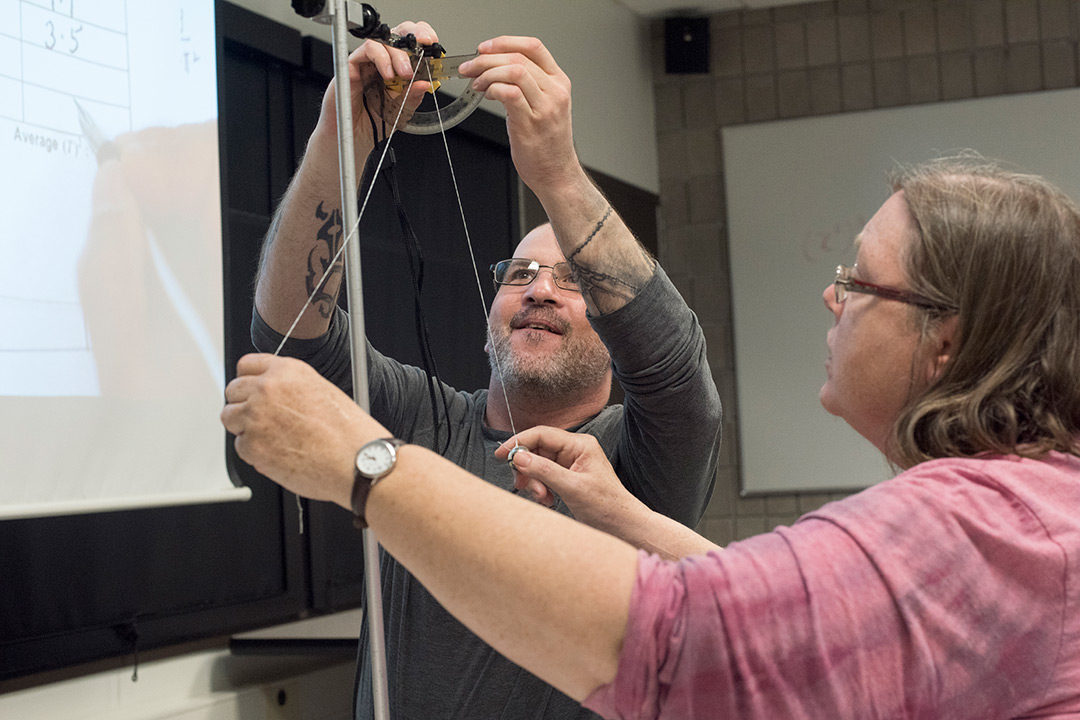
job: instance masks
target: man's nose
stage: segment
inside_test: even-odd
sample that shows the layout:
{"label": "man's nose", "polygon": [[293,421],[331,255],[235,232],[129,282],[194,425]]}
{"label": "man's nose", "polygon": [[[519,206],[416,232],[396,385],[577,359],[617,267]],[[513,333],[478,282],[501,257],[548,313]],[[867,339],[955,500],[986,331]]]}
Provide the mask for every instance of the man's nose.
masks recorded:
{"label": "man's nose", "polygon": [[842,311],[843,304],[836,301],[835,285],[830,283],[824,290],[822,295],[825,307],[837,317],[839,317]]}
{"label": "man's nose", "polygon": [[525,288],[524,299],[528,302],[544,302],[556,304],[561,299],[560,290],[554,280],[554,269],[541,266],[532,282]]}

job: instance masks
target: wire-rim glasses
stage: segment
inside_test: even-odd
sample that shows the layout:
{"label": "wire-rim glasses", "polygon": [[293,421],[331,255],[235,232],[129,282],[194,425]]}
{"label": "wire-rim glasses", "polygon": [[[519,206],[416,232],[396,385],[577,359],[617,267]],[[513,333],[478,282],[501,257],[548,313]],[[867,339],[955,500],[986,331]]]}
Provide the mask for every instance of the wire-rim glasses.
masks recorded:
{"label": "wire-rim glasses", "polygon": [[924,297],[906,290],[877,285],[858,280],[852,277],[855,268],[843,265],[838,265],[834,282],[835,301],[839,304],[846,300],[848,291],[874,295],[883,298],[917,306],[929,310],[952,313],[956,312],[956,308],[931,301]]}
{"label": "wire-rim glasses", "polygon": [[544,265],[535,260],[524,258],[511,258],[491,265],[495,284],[500,285],[525,286],[531,284],[539,274],[540,270],[545,268],[550,270],[556,286],[564,290],[573,291],[579,291],[579,285],[569,263],[564,261],[551,265]]}

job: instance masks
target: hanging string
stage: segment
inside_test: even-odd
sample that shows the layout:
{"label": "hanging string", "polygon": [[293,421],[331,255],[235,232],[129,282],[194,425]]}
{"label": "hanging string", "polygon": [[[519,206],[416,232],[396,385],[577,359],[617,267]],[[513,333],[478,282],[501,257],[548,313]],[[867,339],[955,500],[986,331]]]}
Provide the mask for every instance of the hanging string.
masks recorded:
{"label": "hanging string", "polygon": [[[278,356],[306,311],[312,304],[316,295],[320,292],[329,275],[340,259],[348,243],[356,235],[361,220],[374,187],[374,181],[369,187],[357,216],[355,223],[345,236],[341,246],[328,264],[323,274],[283,337],[273,355]],[[375,170],[375,176],[379,172],[385,159],[390,146],[390,140],[397,128],[405,103],[415,79],[415,72],[405,90],[398,111]],[[299,519],[299,533],[304,535],[304,509],[301,497],[297,494],[295,498]],[[422,47],[418,56],[418,62],[424,56]]]}
{"label": "hanging string", "polygon": [[[389,161],[382,174],[389,187],[402,231],[402,239],[407,255],[414,292],[414,312],[415,326],[421,358],[427,378],[427,386],[432,416],[433,439],[432,448],[444,456],[448,452],[452,437],[452,426],[449,416],[449,401],[443,392],[436,360],[430,344],[430,337],[421,299],[424,269],[424,261],[420,244],[403,205],[395,171],[396,161],[394,150],[390,148],[388,155]],[[368,111],[368,117],[371,124],[373,136],[378,135],[373,115]],[[441,429],[444,425],[446,430],[446,441],[440,450]],[[443,412],[443,424],[439,419],[439,402],[440,398]],[[386,136],[385,119],[382,123],[382,134]],[[374,174],[366,175],[371,183],[375,181]],[[367,94],[364,95],[364,105],[367,112]],[[369,160],[366,167],[372,166]]]}
{"label": "hanging string", "polygon": [[[312,304],[316,295],[321,291],[324,283],[340,259],[348,243],[355,236],[375,184],[371,183],[365,196],[354,225],[345,236],[341,246],[327,265],[323,274],[315,285],[314,289],[287,331],[273,354],[278,356],[306,311]],[[404,100],[408,95],[415,80],[415,74],[410,80],[402,96],[402,100],[375,170],[376,175],[380,171],[390,146],[390,140],[396,131],[405,104]],[[418,61],[423,58],[423,49],[421,48],[418,57]]]}
{"label": "hanging string", "polygon": [[[435,108],[440,127],[440,131],[447,157],[452,183],[462,222],[468,249],[473,268],[482,314],[486,319],[488,314],[481,281],[473,247],[468,229],[465,215],[443,122],[437,99],[435,97]],[[513,438],[517,435],[510,404],[503,381],[502,364],[491,331],[490,322],[485,322],[486,334],[495,362],[495,366],[499,374],[500,386],[505,404]],[[430,70],[428,66],[428,82],[433,82]]]}
{"label": "hanging string", "polygon": [[[347,245],[355,237],[375,184],[371,181],[355,222],[346,235],[340,247],[331,260],[298,314],[284,335],[273,355],[279,355],[304,314],[311,305],[341,257]],[[487,318],[487,309],[483,294],[483,288],[462,202],[437,96],[432,93],[452,181],[476,283],[482,315]],[[493,355],[495,368],[500,377],[500,384],[512,435],[516,439],[517,432],[508,396],[503,381],[503,365],[491,332],[490,323],[485,322],[485,332]],[[402,96],[402,100],[389,133],[385,138],[385,143],[372,177],[377,177],[389,152],[391,139],[396,131],[408,96],[416,77],[414,72]],[[298,495],[296,499],[300,516],[301,534],[303,531],[303,511],[301,501]],[[417,68],[423,58],[424,50],[420,48],[417,58]],[[426,66],[429,84],[434,84],[429,67]]]}

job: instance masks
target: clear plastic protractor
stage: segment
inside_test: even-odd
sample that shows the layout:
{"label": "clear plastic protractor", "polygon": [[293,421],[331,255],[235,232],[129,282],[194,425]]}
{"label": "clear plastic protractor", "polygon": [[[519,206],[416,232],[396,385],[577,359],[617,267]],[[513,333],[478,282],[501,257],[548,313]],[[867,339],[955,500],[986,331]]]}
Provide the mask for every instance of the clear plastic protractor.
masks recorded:
{"label": "clear plastic protractor", "polygon": [[409,122],[402,128],[404,132],[417,135],[424,135],[435,134],[445,129],[452,128],[467,118],[476,108],[485,95],[475,90],[471,86],[467,86],[460,96],[446,106],[440,107],[438,111],[418,111],[413,114]]}

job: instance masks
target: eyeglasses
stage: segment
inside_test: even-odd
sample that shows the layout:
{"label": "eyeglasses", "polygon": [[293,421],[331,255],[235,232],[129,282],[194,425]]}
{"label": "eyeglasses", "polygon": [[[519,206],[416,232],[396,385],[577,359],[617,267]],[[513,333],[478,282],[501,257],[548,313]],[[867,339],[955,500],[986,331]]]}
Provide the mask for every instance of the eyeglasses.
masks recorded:
{"label": "eyeglasses", "polygon": [[579,285],[569,263],[565,262],[559,262],[554,265],[543,265],[534,260],[522,258],[513,258],[495,263],[491,267],[496,285],[502,285],[525,286],[531,284],[539,274],[540,270],[545,268],[550,270],[556,286],[562,289],[570,291],[579,291]]}
{"label": "eyeglasses", "polygon": [[952,313],[957,312],[955,307],[934,302],[917,294],[904,290],[868,283],[852,278],[853,268],[843,265],[837,265],[834,287],[835,299],[837,303],[842,303],[846,300],[848,291],[874,295],[882,298],[906,303],[927,309]]}

